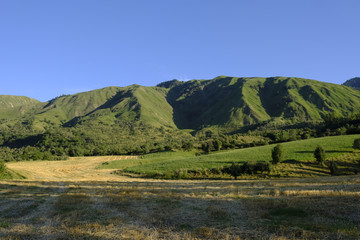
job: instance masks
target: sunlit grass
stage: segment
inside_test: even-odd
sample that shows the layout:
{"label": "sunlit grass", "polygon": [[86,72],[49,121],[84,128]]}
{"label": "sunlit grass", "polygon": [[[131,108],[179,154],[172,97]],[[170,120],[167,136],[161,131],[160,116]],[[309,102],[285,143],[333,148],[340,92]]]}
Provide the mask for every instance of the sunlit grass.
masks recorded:
{"label": "sunlit grass", "polygon": [[195,152],[189,152],[177,151],[175,152],[171,151],[167,151],[169,152],[164,152],[154,153],[148,154],[134,158],[128,159],[118,160],[110,162],[105,162],[97,168],[102,169],[123,169],[134,166],[165,161],[170,160],[168,159],[174,160],[188,158],[194,157],[195,156]]}
{"label": "sunlit grass", "polygon": [[0,182],[0,239],[6,239],[173,239],[325,239],[360,239],[360,229],[358,224],[360,220],[358,199],[360,195],[360,176],[347,176],[345,177],[334,177],[276,180],[216,181],[165,181],[151,180],[143,182],[136,181],[130,182],[78,182],[4,181]]}
{"label": "sunlit grass", "polygon": [[[151,161],[141,163],[133,162],[133,166],[126,167],[119,165],[126,172],[141,174],[151,176],[157,175],[170,176],[180,169],[186,169],[190,170],[199,169],[210,169],[220,167],[228,166],[233,162],[258,161],[271,161],[271,150],[276,145],[268,145],[264,146],[226,151],[199,156],[161,156],[161,152],[157,158],[152,158]],[[290,165],[286,168],[281,169],[282,174],[286,173],[289,176],[305,176],[328,175],[329,173],[325,172],[326,167],[318,167],[307,163],[315,162],[313,153],[317,145],[323,146],[326,152],[327,158],[331,159],[343,155],[348,154],[353,152],[352,144],[354,139],[360,137],[360,135],[347,135],[341,136],[319,138],[282,143],[285,153],[284,161],[289,162],[294,161],[298,163],[306,163],[301,167],[304,174],[296,174],[294,175]],[[294,165],[297,169],[300,166]]]}

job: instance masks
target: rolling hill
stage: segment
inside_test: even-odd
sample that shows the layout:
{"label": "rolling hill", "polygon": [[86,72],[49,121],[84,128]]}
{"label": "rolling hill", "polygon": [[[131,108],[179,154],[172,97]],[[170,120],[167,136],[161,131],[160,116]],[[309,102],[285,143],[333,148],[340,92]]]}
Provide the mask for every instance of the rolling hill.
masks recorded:
{"label": "rolling hill", "polygon": [[158,127],[165,126],[175,128],[172,118],[172,108],[167,102],[165,98],[167,90],[156,87],[146,87],[135,85],[126,87],[110,87],[73,95],[63,96],[55,99],[47,103],[35,117],[38,121],[42,123],[50,121],[60,125],[70,127],[82,123],[98,123],[108,125],[112,125],[119,121],[129,121],[127,122],[140,121],[149,125]]}
{"label": "rolling hill", "polygon": [[237,127],[269,121],[273,121],[286,120],[295,122],[314,121],[314,120],[321,121],[329,112],[333,112],[340,116],[346,116],[351,114],[357,112],[360,105],[360,96],[359,92],[344,86],[305,79],[277,77],[273,78],[243,78],[225,77],[221,76],[209,81],[199,81],[195,80],[182,83],[170,84],[169,91],[167,98],[174,110],[174,121],[179,128],[188,128],[195,129],[205,125],[210,126],[215,125],[229,127]]}
{"label": "rolling hill", "polygon": [[33,120],[32,124],[37,129],[43,129],[48,125],[72,127],[83,123],[113,125],[119,122],[141,122],[150,126],[178,129],[197,129],[214,126],[224,128],[234,129],[244,126],[266,122],[286,121],[291,122],[322,121],[330,112],[340,116],[348,116],[357,112],[360,107],[360,92],[345,86],[305,79],[280,77],[264,78],[242,78],[221,76],[210,80],[194,80],[183,82],[175,80],[161,83],[155,87],[146,87],[138,85],[133,85],[126,87],[111,87],[70,95],[61,96],[44,103],[25,97],[1,96],[0,119],[16,118],[20,120],[25,116]]}
{"label": "rolling hill", "polygon": [[164,82],[152,87],[133,85],[125,87],[109,87],[71,95],[62,95],[44,103],[27,97],[0,96],[0,157],[8,161],[36,159],[63,159],[67,156],[137,154],[162,151],[174,149],[181,150],[197,149],[205,152],[219,150],[222,146],[226,149],[239,148],[323,136],[360,133],[359,123],[360,91],[346,86],[299,78],[278,77],[264,78],[257,77],[245,78],[221,76],[210,80],[193,80],[184,82],[176,80]]}

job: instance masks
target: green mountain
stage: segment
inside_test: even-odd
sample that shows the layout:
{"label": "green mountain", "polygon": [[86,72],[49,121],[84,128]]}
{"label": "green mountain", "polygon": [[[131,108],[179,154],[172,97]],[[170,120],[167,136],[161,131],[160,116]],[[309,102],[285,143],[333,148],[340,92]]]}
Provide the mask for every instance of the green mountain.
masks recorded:
{"label": "green mountain", "polygon": [[161,83],[155,87],[147,87],[136,85],[125,87],[111,87],[70,95],[61,96],[44,103],[26,97],[0,96],[0,119],[20,119],[25,116],[32,120],[33,127],[39,130],[44,129],[48,126],[60,126],[73,127],[79,124],[97,124],[112,125],[127,122],[140,122],[153,127],[163,127],[175,129],[197,129],[214,126],[223,128],[234,129],[244,126],[266,122],[292,122],[321,121],[330,113],[340,116],[349,116],[354,113],[358,113],[360,106],[360,92],[344,86],[311,80],[298,78],[275,77],[269,78],[242,78],[222,76],[209,80],[194,80],[183,82],[176,80]]}
{"label": "green mountain", "polygon": [[359,90],[360,90],[360,77],[357,77],[350,79],[343,83],[342,85],[343,85],[354,88],[354,89]]}
{"label": "green mountain", "polygon": [[182,83],[171,84],[167,98],[174,110],[174,121],[179,128],[188,128],[195,129],[204,126],[212,126],[214,125],[234,128],[269,121],[289,121],[293,122],[316,121],[322,121],[329,113],[333,113],[339,116],[347,116],[358,112],[360,105],[360,93],[344,86],[305,79],[297,78],[273,77],[275,78],[241,78],[220,76],[212,80],[195,80]]}
{"label": "green mountain", "polygon": [[[125,87],[111,87],[70,95],[59,96],[47,102],[42,102],[26,97],[0,96],[0,158],[7,161],[37,159],[62,159],[68,156],[137,154],[175,149],[190,150],[195,147],[207,152],[222,148],[239,148],[265,144],[271,142],[279,142],[312,137],[360,132],[360,113],[360,91],[346,86],[298,78],[277,77],[267,78],[244,78],[220,76],[210,80],[193,80],[184,82],[176,80],[164,82],[152,87],[133,85]],[[248,136],[243,136],[250,130]]]}

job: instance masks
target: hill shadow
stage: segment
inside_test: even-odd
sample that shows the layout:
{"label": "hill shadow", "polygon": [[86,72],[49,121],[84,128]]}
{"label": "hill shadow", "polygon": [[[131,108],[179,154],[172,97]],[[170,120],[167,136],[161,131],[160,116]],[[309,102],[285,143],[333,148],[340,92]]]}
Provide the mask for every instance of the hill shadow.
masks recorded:
{"label": "hill shadow", "polygon": [[167,102],[173,107],[173,120],[176,126],[180,129],[201,129],[209,125],[217,124],[221,125],[229,121],[231,109],[239,107],[239,103],[241,100],[241,95],[240,91],[243,81],[240,79],[233,83],[232,84],[233,77],[224,77],[211,80],[206,82],[201,80],[185,82],[170,89],[166,97]]}

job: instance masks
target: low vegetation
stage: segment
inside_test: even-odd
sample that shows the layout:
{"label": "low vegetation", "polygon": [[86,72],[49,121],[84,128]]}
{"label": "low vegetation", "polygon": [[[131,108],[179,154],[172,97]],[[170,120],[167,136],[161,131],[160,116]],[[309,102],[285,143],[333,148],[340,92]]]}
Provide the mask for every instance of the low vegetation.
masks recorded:
{"label": "low vegetation", "polygon": [[[100,166],[100,168],[117,169],[122,174],[135,174],[139,176],[163,178],[228,178],[232,175],[225,169],[233,164],[241,166],[244,162],[264,162],[269,163],[273,161],[272,154],[275,145],[266,145],[264,146],[227,151],[208,154],[196,154],[196,152],[168,152],[145,155],[135,161],[130,162],[126,161],[117,161],[113,162],[108,165]],[[327,157],[327,161],[334,161],[338,166],[338,172],[345,174],[354,174],[359,168],[357,163],[360,153],[352,148],[354,140],[360,136],[356,135],[347,135],[343,136],[329,137],[288,142],[282,144],[283,160],[280,164],[273,165],[271,171],[260,174],[242,174],[241,178],[288,177],[304,177],[325,176],[331,174],[329,167],[325,164],[319,164],[314,156],[317,145],[326,146]]]}
{"label": "low vegetation", "polygon": [[314,152],[314,156],[318,164],[321,164],[325,162],[326,158],[325,151],[323,147],[321,146],[317,146]]}
{"label": "low vegetation", "polygon": [[[124,87],[112,87],[71,95],[62,95],[44,103],[26,97],[0,96],[0,239],[360,239],[360,210],[358,202],[360,195],[360,134],[360,92],[348,87],[305,79],[280,77],[268,78],[241,78],[221,76],[212,80],[172,81],[162,83],[155,87],[132,86]],[[347,84],[354,87],[354,79]],[[48,160],[39,163],[33,160]]]}
{"label": "low vegetation", "polygon": [[360,181],[358,176],[301,179],[234,181],[162,181],[150,180],[142,181],[131,179],[127,181],[54,181],[0,181],[0,239],[7,239],[160,239],[285,239],[360,239],[360,233],[360,206],[358,202],[360,195]]}
{"label": "low vegetation", "polygon": [[282,161],[284,156],[284,152],[283,148],[281,144],[279,144],[275,146],[272,150],[272,162],[273,164],[277,164],[281,162]]}
{"label": "low vegetation", "polygon": [[[8,170],[22,170],[31,177],[27,180],[0,180],[0,239],[175,239],[356,239],[360,238],[359,216],[360,178],[355,171],[360,169],[360,152],[352,148],[354,141],[359,135],[342,136],[321,138],[282,143],[284,158],[277,164],[272,164],[272,150],[278,145],[271,145],[205,154],[201,151],[172,151],[148,154],[139,157],[135,156],[78,157],[63,161],[49,161],[45,162],[29,161],[6,163]],[[111,174],[109,169],[120,169],[123,174],[135,174],[128,171],[135,168],[148,170],[160,164],[164,167],[182,166],[155,176],[178,179],[174,180],[133,178]],[[315,148],[319,145],[324,146],[327,156],[325,163],[319,165],[314,156]],[[215,180],[178,180],[182,178],[217,178]],[[191,163],[195,165],[204,167],[191,168]],[[255,160],[247,161],[250,157]],[[184,167],[184,163],[190,167]]]}

